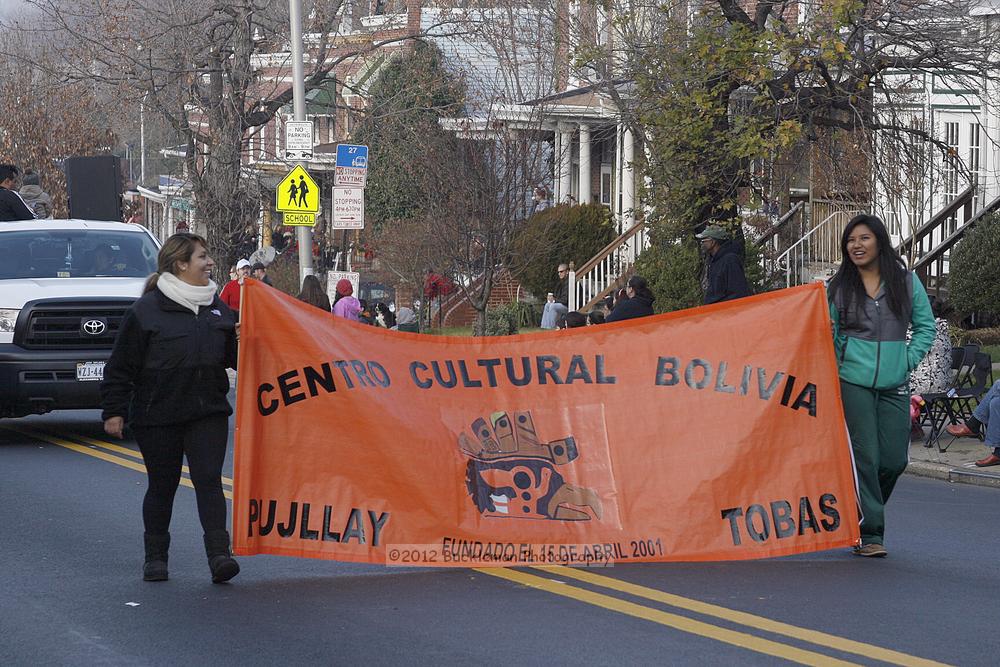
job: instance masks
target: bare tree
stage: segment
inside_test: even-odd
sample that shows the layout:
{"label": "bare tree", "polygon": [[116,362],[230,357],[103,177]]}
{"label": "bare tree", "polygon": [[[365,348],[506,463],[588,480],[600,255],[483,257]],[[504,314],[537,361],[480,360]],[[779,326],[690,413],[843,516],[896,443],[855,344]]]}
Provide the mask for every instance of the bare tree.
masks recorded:
{"label": "bare tree", "polygon": [[[62,165],[64,160],[75,155],[111,152],[117,142],[113,130],[115,118],[91,87],[81,82],[61,82],[44,71],[22,67],[16,60],[7,59],[0,64],[0,117],[4,118],[0,132],[0,161],[15,163],[23,169],[30,168],[38,171],[43,189],[52,196],[55,216],[67,215],[66,185]],[[0,49],[6,53],[30,54],[37,49],[37,45],[17,34],[0,33]]]}
{"label": "bare tree", "polygon": [[[35,9],[33,22],[14,26],[57,45],[55,62],[43,63],[22,57],[31,66],[48,68],[68,81],[82,81],[116,90],[120,100],[140,103],[163,118],[184,139],[187,171],[196,201],[198,220],[205,224],[210,242],[227,265],[232,259],[234,241],[249,224],[256,221],[261,196],[244,167],[245,142],[250,133],[268,122],[293,99],[291,85],[280,75],[290,67],[287,4],[262,0],[230,0],[206,3],[198,0],[25,0]],[[305,0],[303,9],[306,46],[306,90],[328,86],[339,64],[389,45],[411,39],[414,35],[404,27],[379,40],[363,35],[349,41],[342,37],[353,28],[355,4],[339,0]]]}

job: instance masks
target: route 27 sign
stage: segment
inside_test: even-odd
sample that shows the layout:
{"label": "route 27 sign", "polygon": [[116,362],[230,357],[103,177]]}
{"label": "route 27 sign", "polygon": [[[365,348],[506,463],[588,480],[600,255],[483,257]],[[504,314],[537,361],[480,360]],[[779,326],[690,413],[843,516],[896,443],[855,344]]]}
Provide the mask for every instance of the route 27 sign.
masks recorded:
{"label": "route 27 sign", "polygon": [[335,172],[335,186],[356,187],[364,188],[366,184],[368,161],[368,147],[363,145],[338,144]]}

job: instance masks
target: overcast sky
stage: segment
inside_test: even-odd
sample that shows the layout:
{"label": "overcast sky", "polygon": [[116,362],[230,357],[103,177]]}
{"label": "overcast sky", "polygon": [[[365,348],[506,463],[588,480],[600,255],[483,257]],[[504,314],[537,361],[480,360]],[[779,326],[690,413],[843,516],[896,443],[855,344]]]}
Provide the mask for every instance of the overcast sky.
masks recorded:
{"label": "overcast sky", "polygon": [[0,0],[0,16],[7,17],[15,13],[22,8],[24,4],[23,0]]}

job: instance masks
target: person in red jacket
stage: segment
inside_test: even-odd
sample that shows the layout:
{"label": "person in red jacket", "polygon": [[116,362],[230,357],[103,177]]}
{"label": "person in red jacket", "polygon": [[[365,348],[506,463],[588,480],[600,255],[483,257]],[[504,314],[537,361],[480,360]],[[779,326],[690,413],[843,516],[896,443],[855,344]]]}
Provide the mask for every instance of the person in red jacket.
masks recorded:
{"label": "person in red jacket", "polygon": [[224,287],[220,295],[221,300],[235,313],[239,316],[241,287],[245,278],[249,275],[250,267],[250,262],[246,259],[240,259],[236,265],[236,278],[228,282]]}

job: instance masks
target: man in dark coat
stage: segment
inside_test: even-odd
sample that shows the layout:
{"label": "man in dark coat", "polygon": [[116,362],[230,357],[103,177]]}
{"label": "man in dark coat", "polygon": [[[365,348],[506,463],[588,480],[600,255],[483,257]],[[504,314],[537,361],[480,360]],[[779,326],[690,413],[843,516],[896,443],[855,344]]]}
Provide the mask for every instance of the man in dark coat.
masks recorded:
{"label": "man in dark coat", "polygon": [[0,164],[0,221],[34,220],[35,216],[15,190],[20,171],[16,166],[9,164]]}
{"label": "man in dark coat", "polygon": [[718,225],[709,225],[695,237],[701,241],[702,249],[708,254],[707,281],[704,303],[709,304],[750,296],[751,292],[744,273],[743,259],[725,229]]}

